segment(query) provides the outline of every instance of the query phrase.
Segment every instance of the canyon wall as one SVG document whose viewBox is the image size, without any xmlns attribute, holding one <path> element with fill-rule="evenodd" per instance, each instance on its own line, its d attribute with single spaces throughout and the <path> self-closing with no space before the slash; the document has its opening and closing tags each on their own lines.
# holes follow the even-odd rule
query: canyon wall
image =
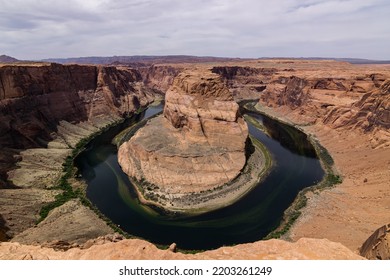
<svg viewBox="0 0 390 280">
<path fill-rule="evenodd" d="M 0 143 L 8 147 L 23 148 L 34 146 L 41 146 L 41 142 L 52 140 L 51 133 L 56 131 L 56 127 L 60 121 L 76 122 L 87 121 L 101 115 L 114 115 L 122 117 L 149 103 L 152 98 L 152 92 L 143 86 L 140 73 L 131 69 L 118 69 L 114 67 L 70 65 L 49 64 L 51 65 L 27 66 L 4 66 L 0 68 L 0 108 L 1 128 Z"/>
<path fill-rule="evenodd" d="M 266 89 L 268 83 L 269 84 L 274 74 L 277 73 L 277 69 L 270 67 L 271 68 L 266 68 L 246 66 L 214 66 L 211 70 L 212 72 L 220 75 L 225 83 L 231 91 L 235 100 L 238 101 L 246 99 L 256 99 L 260 98 L 262 92 Z"/>
<path fill-rule="evenodd" d="M 4 185 L 5 173 L 10 162 L 14 162 L 10 149 L 22 149 L 47 146 L 47 143 L 58 137 L 59 123 L 65 121 L 73 124 L 81 122 L 92 122 L 99 117 L 110 118 L 125 117 L 139 108 L 148 104 L 153 98 L 154 92 L 143 85 L 142 78 L 138 71 L 131 69 L 118 69 L 113 67 L 50 64 L 46 65 L 4 66 L 0 67 L 0 145 L 4 148 L 0 157 L 0 165 L 1 177 Z"/>
<path fill-rule="evenodd" d="M 249 63 L 245 66 L 216 66 L 212 68 L 213 72 L 218 74 L 223 78 L 236 100 L 249 99 L 259 99 L 259 105 L 265 108 L 274 108 L 289 114 L 297 115 L 293 122 L 304 125 L 320 122 L 331 128 L 347 127 L 351 129 L 358 129 L 371 132 L 373 146 L 390 145 L 388 129 L 390 125 L 389 85 L 390 79 L 390 74 L 382 68 L 374 68 L 354 66 L 344 62 L 324 61 L 310 61 L 276 60 L 274 61 L 260 61 Z"/>
<path fill-rule="evenodd" d="M 162 94 L 165 94 L 168 89 L 172 84 L 174 79 L 180 72 L 184 70 L 184 66 L 178 65 L 152 65 L 147 67 L 138 67 L 137 69 L 142 76 L 143 81 L 146 86 L 150 88 L 158 91 Z"/>
<path fill-rule="evenodd" d="M 34 231 L 23 232 L 34 226 L 39 217 L 39 213 L 43 205 L 54 201 L 60 190 L 53 189 L 62 173 L 62 164 L 79 141 L 97 132 L 101 129 L 133 113 L 139 108 L 152 102 L 156 92 L 144 85 L 141 74 L 136 70 L 124 67 L 108 67 L 100 66 L 27 63 L 15 65 L 1 65 L 0 70 L 0 225 L 0 239 L 14 238 L 24 242 L 34 242 L 33 236 L 46 236 L 47 226 L 44 222 L 34 227 Z M 107 225 L 103 226 L 97 222 L 98 218 L 92 211 L 76 201 L 71 206 L 64 205 L 60 216 L 77 217 L 83 224 L 66 217 L 57 227 L 59 233 L 69 232 L 67 239 L 84 241 L 113 231 Z M 72 232 L 66 231 L 66 228 L 73 228 Z M 46 240 L 56 238 L 65 238 L 52 236 Z"/>
</svg>

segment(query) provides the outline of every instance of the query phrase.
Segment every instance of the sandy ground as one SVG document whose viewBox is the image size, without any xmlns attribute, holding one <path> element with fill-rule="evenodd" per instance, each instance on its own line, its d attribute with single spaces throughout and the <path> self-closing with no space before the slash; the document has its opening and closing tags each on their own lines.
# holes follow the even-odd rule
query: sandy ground
<svg viewBox="0 0 390 280">
<path fill-rule="evenodd" d="M 302 216 L 290 232 L 290 236 L 293 240 L 297 240 L 301 237 L 310 237 L 323 238 L 342 243 L 352 250 L 357 250 L 370 235 L 378 228 L 389 222 L 390 216 L 390 148 L 372 149 L 367 136 L 357 132 L 329 131 L 325 129 L 318 129 L 315 133 L 334 158 L 336 166 L 343 176 L 343 183 L 330 190 L 323 191 L 318 195 L 312 194 Z"/>
</svg>

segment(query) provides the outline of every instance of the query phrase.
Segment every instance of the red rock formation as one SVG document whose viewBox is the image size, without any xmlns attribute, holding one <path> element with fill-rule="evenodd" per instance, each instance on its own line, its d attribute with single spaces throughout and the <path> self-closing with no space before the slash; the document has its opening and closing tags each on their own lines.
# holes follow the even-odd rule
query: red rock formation
<svg viewBox="0 0 390 280">
<path fill-rule="evenodd" d="M 382 129 L 386 130 L 390 129 L 390 80 L 386 80 L 379 88 L 367 93 L 357 102 L 353 103 L 351 107 L 337 107 L 330 111 L 324 120 L 324 123 L 331 124 L 336 127 L 351 125 L 356 126 L 365 130 Z"/>
<path fill-rule="evenodd" d="M 158 117 L 152 120 L 143 128 L 138 131 L 131 139 L 120 146 L 118 154 L 118 160 L 123 170 L 130 176 L 140 181 L 144 180 L 158 187 L 162 195 L 171 195 L 205 191 L 222 185 L 232 180 L 239 174 L 245 163 L 245 145 L 248 134 L 248 129 L 246 123 L 238 113 L 238 104 L 234 102 L 231 94 L 221 81 L 218 76 L 207 71 L 187 72 L 179 73 L 166 95 L 164 117 Z"/>
<path fill-rule="evenodd" d="M 244 99 L 255 99 L 259 98 L 262 92 L 266 89 L 266 85 L 270 82 L 272 77 L 276 72 L 276 68 L 256 68 L 252 67 L 232 66 L 216 66 L 212 68 L 212 72 L 220 75 L 228 87 L 231 91 L 234 97 L 237 101 Z"/>
<path fill-rule="evenodd" d="M 364 257 L 368 259 L 373 259 L 373 260 L 377 259 L 382 260 L 390 260 L 390 223 L 381 227 L 374 232 L 364 243 L 360 249 L 360 254 Z"/>
<path fill-rule="evenodd" d="M 281 240 L 268 240 L 222 248 L 194 254 L 174 253 L 171 249 L 165 250 L 159 249 L 149 242 L 135 239 L 123 240 L 120 237 L 114 236 L 112 237 L 103 237 L 86 243 L 84 249 L 76 248 L 72 248 L 64 252 L 63 247 L 69 245 L 64 242 L 60 242 L 48 245 L 57 249 L 45 247 L 28 245 L 23 245 L 8 242 L 0 243 L 0 260 L 19 260 L 24 259 L 33 260 L 56 260 L 60 259 L 65 260 L 134 260 L 138 259 L 145 260 L 155 259 L 170 260 L 279 260 L 283 259 L 300 260 L 360 260 L 364 259 L 341 244 L 324 239 L 315 239 L 303 238 L 296 242 L 292 243 Z"/>
<path fill-rule="evenodd" d="M 139 67 L 138 69 L 142 76 L 145 85 L 150 88 L 157 90 L 164 94 L 165 94 L 168 89 L 172 84 L 174 79 L 178 74 L 179 72 L 183 70 L 183 67 L 178 66 L 166 65 L 153 65 L 149 67 Z"/>
<path fill-rule="evenodd" d="M 0 67 L 0 143 L 2 147 L 20 149 L 44 146 L 47 142 L 55 138 L 58 123 L 63 120 L 73 123 L 92 120 L 100 115 L 121 117 L 126 116 L 141 106 L 148 104 L 153 98 L 153 92 L 143 86 L 141 74 L 135 70 L 110 67 L 84 66 L 78 65 L 40 64 L 36 65 L 7 65 Z M 2 153 L 0 167 L 4 178 L 4 169 L 7 169 L 9 157 L 3 158 L 6 154 Z"/>
</svg>

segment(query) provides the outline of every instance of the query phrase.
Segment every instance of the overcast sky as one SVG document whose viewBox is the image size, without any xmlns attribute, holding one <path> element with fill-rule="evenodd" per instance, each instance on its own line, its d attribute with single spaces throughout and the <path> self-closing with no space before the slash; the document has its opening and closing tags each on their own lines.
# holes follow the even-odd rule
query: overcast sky
<svg viewBox="0 0 390 280">
<path fill-rule="evenodd" d="M 374 59 L 390 59 L 390 0 L 384 0 L 161 0 L 157 1 L 139 0 L 0 0 L 0 55 L 5 54 L 21 59 L 61 58 L 87 56 L 137 55 L 163 55 L 180 54 L 204 56 L 242 57 L 350 57 Z"/>
</svg>

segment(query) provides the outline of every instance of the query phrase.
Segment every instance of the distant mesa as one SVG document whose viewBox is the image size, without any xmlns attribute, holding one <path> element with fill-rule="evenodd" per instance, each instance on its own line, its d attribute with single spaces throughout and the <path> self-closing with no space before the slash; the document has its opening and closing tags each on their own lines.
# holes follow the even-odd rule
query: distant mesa
<svg viewBox="0 0 390 280">
<path fill-rule="evenodd" d="M 18 62 L 19 60 L 15 58 L 5 55 L 0 55 L 0 63 L 9 63 Z"/>
</svg>

